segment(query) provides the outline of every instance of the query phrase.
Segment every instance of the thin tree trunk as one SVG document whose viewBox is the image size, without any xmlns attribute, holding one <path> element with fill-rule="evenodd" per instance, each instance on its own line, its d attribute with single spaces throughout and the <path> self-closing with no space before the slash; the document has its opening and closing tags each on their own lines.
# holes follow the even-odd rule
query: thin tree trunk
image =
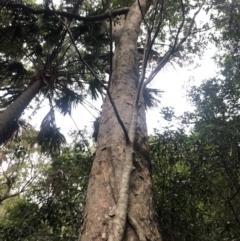
<svg viewBox="0 0 240 241">
<path fill-rule="evenodd" d="M 137 51 L 137 41 L 140 29 L 140 24 L 142 20 L 142 16 L 137 0 L 130 9 L 125 21 L 120 39 L 116 39 L 113 66 L 113 71 L 110 89 L 111 94 L 126 128 L 128 129 L 131 143 L 127 144 L 121 127 L 120 127 L 108 98 L 104 102 L 100 124 L 96 154 L 90 176 L 89 182 L 84 217 L 84 221 L 80 233 L 79 241 L 102 240 L 116 241 L 119 240 L 134 241 L 161 240 L 161 237 L 155 216 L 151 176 L 151 169 L 148 140 L 144 104 L 139 109 L 135 105 L 139 75 Z M 150 6 L 150 1 L 144 0 L 139 0 L 142 10 L 144 15 Z M 127 206 L 126 215 L 124 215 L 124 206 Z M 130 174 L 130 181 L 127 180 Z"/>
<path fill-rule="evenodd" d="M 21 115 L 22 113 L 31 101 L 41 89 L 43 86 L 41 79 L 36 79 L 16 100 L 1 113 L 0 114 L 0 145 L 11 137 L 13 133 L 12 133 L 16 128 L 18 124 L 17 123 L 18 119 Z"/>
</svg>

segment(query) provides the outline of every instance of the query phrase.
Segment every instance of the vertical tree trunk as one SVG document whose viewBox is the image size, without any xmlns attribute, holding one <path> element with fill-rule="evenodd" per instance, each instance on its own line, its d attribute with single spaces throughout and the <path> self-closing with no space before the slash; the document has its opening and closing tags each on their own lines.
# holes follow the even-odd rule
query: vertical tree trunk
<svg viewBox="0 0 240 241">
<path fill-rule="evenodd" d="M 0 114 L 0 144 L 1 144 L 9 138 L 10 138 L 13 133 L 11 132 L 14 131 L 14 125 L 17 125 L 17 121 L 19 117 L 20 117 L 22 113 L 31 101 L 41 89 L 43 85 L 41 79 L 36 79 L 16 100 L 1 113 Z"/>
<path fill-rule="evenodd" d="M 92 168 L 88 187 L 84 219 L 79 238 L 80 241 L 101 240 L 109 240 L 109 234 L 114 227 L 111 222 L 116 216 L 115 209 L 119 199 L 119 191 L 122 180 L 124 167 L 126 163 L 127 152 L 128 148 L 125 137 L 116 117 L 108 98 L 106 98 L 103 107 L 98 138 L 98 144 L 96 150 L 96 154 Z M 153 198 L 151 175 L 151 170 L 144 104 L 137 110 L 138 114 L 133 151 L 134 149 L 133 167 L 130 178 L 130 183 L 128 193 L 128 205 L 127 214 L 123 236 L 120 240 L 138 241 L 157 240 L 161 240 L 161 238 L 155 217 Z M 113 70 L 110 91 L 125 126 L 129 130 L 135 108 L 135 103 L 137 92 L 139 74 L 137 52 L 137 41 L 140 29 L 140 24 L 142 20 L 142 14 L 146 13 L 150 5 L 150 1 L 146 0 L 139 0 L 142 10 L 141 14 L 137 0 L 131 7 L 124 23 L 122 33 L 115 43 L 115 50 L 113 64 Z"/>
</svg>

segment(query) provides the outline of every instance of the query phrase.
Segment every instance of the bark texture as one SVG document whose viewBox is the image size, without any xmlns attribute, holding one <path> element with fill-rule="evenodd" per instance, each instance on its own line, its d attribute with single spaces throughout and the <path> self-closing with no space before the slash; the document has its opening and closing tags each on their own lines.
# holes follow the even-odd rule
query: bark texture
<svg viewBox="0 0 240 241">
<path fill-rule="evenodd" d="M 117 225 L 117 222 L 124 223 L 122 240 L 127 241 L 160 241 L 161 238 L 155 217 L 152 186 L 151 175 L 151 169 L 144 104 L 140 108 L 136 108 L 135 103 L 137 93 L 139 74 L 137 52 L 137 40 L 139 35 L 142 18 L 142 14 L 146 13 L 150 5 L 150 1 L 146 0 L 140 0 L 134 3 L 130 9 L 123 25 L 122 33 L 115 40 L 115 50 L 113 62 L 113 69 L 110 90 L 113 99 L 116 105 L 120 115 L 129 133 L 131 143 L 127 145 L 122 129 L 119 124 L 108 98 L 104 102 L 102 114 L 100 121 L 100 127 L 95 157 L 90 176 L 87 195 L 84 218 L 80 234 L 79 241 L 102 240 L 108 240 L 113 241 L 118 232 L 122 232 L 121 225 Z M 119 210 L 125 210 L 121 205 L 127 205 L 127 216 L 119 215 Z M 120 199 L 123 197 L 121 192 L 126 193 L 127 186 L 127 201 Z M 130 175 L 130 180 L 129 185 L 127 184 L 128 172 Z M 141 5 L 142 13 L 139 8 L 139 2 Z M 124 184 L 126 189 L 120 188 Z M 114 230 L 116 227 L 120 227 L 119 230 Z M 137 118 L 134 118 L 134 113 L 136 113 Z M 123 182 L 126 181 L 126 186 Z"/>
<path fill-rule="evenodd" d="M 11 105 L 7 107 L 7 109 L 3 111 L 0 115 L 0 144 L 1 144 L 10 137 L 11 137 L 13 131 L 14 131 L 15 127 L 17 128 L 18 124 L 17 122 L 22 113 L 31 101 L 41 89 L 43 86 L 41 79 L 36 79 Z"/>
</svg>

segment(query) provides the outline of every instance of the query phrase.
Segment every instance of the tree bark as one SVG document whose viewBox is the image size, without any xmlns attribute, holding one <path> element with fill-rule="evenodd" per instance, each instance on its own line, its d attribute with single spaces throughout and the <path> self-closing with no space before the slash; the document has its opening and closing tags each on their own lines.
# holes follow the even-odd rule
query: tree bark
<svg viewBox="0 0 240 241">
<path fill-rule="evenodd" d="M 42 80 L 39 78 L 34 78 L 35 80 L 16 100 L 1 113 L 0 114 L 0 144 L 4 143 L 7 140 L 12 136 L 14 129 L 18 126 L 17 122 L 22 113 L 31 101 L 41 89 L 43 86 Z"/>
<path fill-rule="evenodd" d="M 146 121 L 144 103 L 139 109 L 135 104 L 138 86 L 139 74 L 137 51 L 137 43 L 143 14 L 145 14 L 150 6 L 150 1 L 146 0 L 138 0 L 132 5 L 126 17 L 121 34 L 115 38 L 115 51 L 113 61 L 113 69 L 110 88 L 110 92 L 113 99 L 124 124 L 129 132 L 130 143 L 127 143 L 122 129 L 119 124 L 112 107 L 108 98 L 105 100 L 100 121 L 100 126 L 95 158 L 90 175 L 83 223 L 80 232 L 79 241 L 101 240 L 118 241 L 116 240 L 133 241 L 142 241 L 153 240 L 160 241 L 161 237 L 157 223 L 154 209 L 153 194 L 151 176 L 151 169 Z M 127 206 L 126 215 L 124 213 L 125 206 Z M 139 7 L 139 2 L 141 6 L 142 14 Z"/>
</svg>

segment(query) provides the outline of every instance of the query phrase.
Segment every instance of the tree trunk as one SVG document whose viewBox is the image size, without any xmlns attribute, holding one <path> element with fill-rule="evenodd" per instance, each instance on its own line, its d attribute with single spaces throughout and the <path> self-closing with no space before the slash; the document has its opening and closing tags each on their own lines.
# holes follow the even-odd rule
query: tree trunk
<svg viewBox="0 0 240 241">
<path fill-rule="evenodd" d="M 0 114 L 0 144 L 4 143 L 7 140 L 12 136 L 13 132 L 17 130 L 18 124 L 17 122 L 22 113 L 31 101 L 41 89 L 43 86 L 41 79 L 36 79 L 19 97 L 5 110 L 1 113 Z"/>
<path fill-rule="evenodd" d="M 148 140 L 144 104 L 138 109 L 135 104 L 138 86 L 139 73 L 137 51 L 137 41 L 140 30 L 140 26 L 142 19 L 142 14 L 146 13 L 150 5 L 150 1 L 146 0 L 139 0 L 142 10 L 141 14 L 137 0 L 130 9 L 123 25 L 122 33 L 115 40 L 115 50 L 113 62 L 113 70 L 110 88 L 111 95 L 115 103 L 123 122 L 129 132 L 130 144 L 127 143 L 122 129 L 119 124 L 108 97 L 104 102 L 100 124 L 96 154 L 90 175 L 83 223 L 80 233 L 79 241 L 101 240 L 123 240 L 134 241 L 161 240 L 161 237 L 155 216 L 151 175 L 151 169 Z M 127 197 L 123 201 L 122 190 L 123 180 L 128 176 L 127 172 L 130 172 L 130 182 L 124 186 L 127 188 Z M 119 206 L 127 204 L 126 216 L 119 214 L 119 209 L 122 213 L 124 209 L 119 208 Z M 123 233 L 119 224 L 118 222 L 123 223 Z M 137 112 L 137 118 L 133 117 L 136 110 Z M 132 132 L 135 137 L 130 137 Z M 121 238 L 114 238 L 118 235 Z"/>
</svg>

